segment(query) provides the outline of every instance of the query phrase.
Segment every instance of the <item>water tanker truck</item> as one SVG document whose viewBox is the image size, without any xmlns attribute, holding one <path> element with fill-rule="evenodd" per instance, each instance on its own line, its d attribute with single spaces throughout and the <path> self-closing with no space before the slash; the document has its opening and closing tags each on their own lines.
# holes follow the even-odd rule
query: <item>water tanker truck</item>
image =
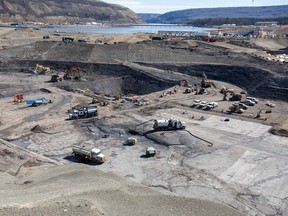
<svg viewBox="0 0 288 216">
<path fill-rule="evenodd" d="M 156 120 L 155 119 L 154 124 L 153 126 L 154 130 L 174 130 L 185 129 L 184 122 L 179 121 L 181 120 L 175 119 L 164 119 L 160 120 Z"/>
<path fill-rule="evenodd" d="M 94 161 L 100 163 L 104 163 L 106 159 L 104 155 L 101 151 L 102 150 L 92 147 L 90 147 L 86 145 L 82 144 L 83 145 L 74 145 L 72 148 L 72 153 L 73 153 L 75 157 L 82 159 L 88 159 L 92 161 Z"/>
<path fill-rule="evenodd" d="M 77 109 L 73 109 L 69 114 L 69 119 L 76 119 L 83 118 L 87 118 L 95 116 L 97 116 L 98 112 L 97 111 L 97 106 L 92 106 L 94 107 L 82 107 Z"/>
</svg>

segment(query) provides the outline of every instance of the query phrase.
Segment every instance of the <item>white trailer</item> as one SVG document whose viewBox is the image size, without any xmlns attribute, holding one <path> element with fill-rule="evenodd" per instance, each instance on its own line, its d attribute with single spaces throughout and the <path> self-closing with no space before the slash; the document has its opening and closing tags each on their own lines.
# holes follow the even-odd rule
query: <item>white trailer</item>
<svg viewBox="0 0 288 216">
<path fill-rule="evenodd" d="M 153 126 L 154 130 L 172 130 L 185 129 L 184 122 L 183 124 L 180 120 L 176 119 L 164 119 L 160 120 L 156 120 L 155 119 L 154 124 Z"/>
<path fill-rule="evenodd" d="M 77 157 L 81 159 L 88 159 L 92 161 L 95 161 L 100 163 L 104 163 L 106 159 L 104 154 L 100 151 L 102 150 L 92 147 L 92 148 L 84 144 L 80 145 L 74 145 L 72 148 L 72 153 L 73 153 L 75 157 Z"/>
</svg>

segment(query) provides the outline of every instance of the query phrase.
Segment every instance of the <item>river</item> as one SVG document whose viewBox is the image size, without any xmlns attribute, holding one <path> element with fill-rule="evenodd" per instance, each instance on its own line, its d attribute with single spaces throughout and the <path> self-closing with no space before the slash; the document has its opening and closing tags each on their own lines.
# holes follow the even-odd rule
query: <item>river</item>
<svg viewBox="0 0 288 216">
<path fill-rule="evenodd" d="M 77 33 L 100 34 L 124 34 L 147 33 L 158 33 L 158 31 L 191 31 L 202 32 L 206 30 L 209 30 L 209 28 L 202 28 L 190 26 L 177 25 L 173 24 L 150 24 L 148 25 L 141 25 L 123 26 L 119 26 L 113 27 L 109 26 L 89 25 L 80 25 L 58 26 L 45 26 L 40 28 L 44 30 L 51 32 L 58 32 Z"/>
</svg>

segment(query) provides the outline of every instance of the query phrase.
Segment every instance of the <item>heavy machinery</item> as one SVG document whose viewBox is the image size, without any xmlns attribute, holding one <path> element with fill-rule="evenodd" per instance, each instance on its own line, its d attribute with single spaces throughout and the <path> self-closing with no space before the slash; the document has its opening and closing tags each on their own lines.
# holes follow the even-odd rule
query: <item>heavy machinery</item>
<svg viewBox="0 0 288 216">
<path fill-rule="evenodd" d="M 63 77 L 63 79 L 80 79 L 81 75 L 80 68 L 78 67 L 73 67 L 69 68 Z"/>
<path fill-rule="evenodd" d="M 75 157 L 82 159 L 88 159 L 92 161 L 94 161 L 100 163 L 104 163 L 106 160 L 105 156 L 101 151 L 100 149 L 92 147 L 86 144 L 83 144 L 79 145 L 74 145 L 72 148 L 72 153 L 73 153 Z"/>
<path fill-rule="evenodd" d="M 30 100 L 26 100 L 26 104 L 32 106 L 36 106 L 34 107 L 41 105 L 45 105 L 49 103 L 53 103 L 52 102 L 51 100 L 47 100 L 46 98 L 42 97 L 43 98 L 39 98 Z"/>
<path fill-rule="evenodd" d="M 172 118 L 174 119 L 170 119 L 154 120 L 154 122 L 153 129 L 156 130 L 174 130 L 185 129 L 184 123 L 177 119 Z"/>
<path fill-rule="evenodd" d="M 23 93 L 18 93 L 20 94 L 16 94 L 15 93 L 13 102 L 18 103 L 24 102 L 24 97 Z"/>
<path fill-rule="evenodd" d="M 245 111 L 244 110 L 243 108 L 240 108 L 239 104 L 234 104 L 230 106 L 229 109 L 232 113 L 233 112 L 241 114 Z"/>
<path fill-rule="evenodd" d="M 56 82 L 63 81 L 63 77 L 61 75 L 57 74 L 53 74 L 51 77 L 50 82 Z"/>
<path fill-rule="evenodd" d="M 99 95 L 95 96 L 92 98 L 92 102 L 90 103 L 95 104 L 96 104 L 96 103 L 100 105 L 101 106 L 106 106 L 110 103 L 109 102 L 103 95 L 97 96 Z"/>
<path fill-rule="evenodd" d="M 126 140 L 126 145 L 135 145 L 137 141 L 137 138 L 132 137 L 128 137 L 127 142 Z"/>
<path fill-rule="evenodd" d="M 96 116 L 98 115 L 97 106 L 94 106 L 90 107 L 81 107 L 73 109 L 69 114 L 69 119 L 76 119 L 83 118 L 87 118 L 91 117 Z"/>
<path fill-rule="evenodd" d="M 216 87 L 213 81 L 207 79 L 207 77 L 205 73 L 202 74 L 201 87 L 206 88 L 214 86 L 213 87 L 215 88 L 216 88 Z"/>
<path fill-rule="evenodd" d="M 160 35 L 156 34 L 157 35 L 152 35 L 151 38 L 152 42 L 154 40 L 165 40 L 165 38 Z"/>
<path fill-rule="evenodd" d="M 152 157 L 156 155 L 156 151 L 154 147 L 148 147 L 146 150 L 146 156 L 148 157 Z"/>
<path fill-rule="evenodd" d="M 234 93 L 233 92 L 232 97 L 229 98 L 230 101 L 241 101 L 243 97 L 241 94 L 238 94 Z"/>
<path fill-rule="evenodd" d="M 233 95 L 234 93 L 235 95 L 234 90 L 235 89 L 227 88 L 223 86 L 221 90 L 220 91 L 221 94 L 223 94 L 223 100 L 226 101 L 227 99 L 228 94 Z"/>
<path fill-rule="evenodd" d="M 65 80 L 76 79 L 80 79 L 81 75 L 80 68 L 78 67 L 72 67 L 67 70 L 65 74 L 63 73 L 53 74 L 51 77 L 50 82 L 57 82 Z"/>
<path fill-rule="evenodd" d="M 42 65 L 36 64 L 36 66 L 34 72 L 36 74 L 43 74 L 48 73 L 52 70 L 48 67 L 46 67 Z M 39 70 L 40 68 L 40 72 Z"/>
<path fill-rule="evenodd" d="M 62 37 L 62 42 L 67 43 L 73 42 L 75 39 L 75 37 L 73 36 L 64 36 L 66 37 Z"/>
</svg>

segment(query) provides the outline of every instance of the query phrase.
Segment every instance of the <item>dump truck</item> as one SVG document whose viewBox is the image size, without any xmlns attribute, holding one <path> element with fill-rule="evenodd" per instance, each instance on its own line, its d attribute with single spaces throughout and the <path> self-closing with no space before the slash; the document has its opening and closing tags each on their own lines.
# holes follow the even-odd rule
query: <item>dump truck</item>
<svg viewBox="0 0 288 216">
<path fill-rule="evenodd" d="M 185 129 L 184 123 L 177 119 L 163 119 L 161 120 L 155 120 L 154 122 L 153 129 L 156 130 L 172 130 Z"/>
<path fill-rule="evenodd" d="M 45 105 L 49 103 L 53 103 L 52 102 L 51 100 L 47 100 L 46 98 L 42 97 L 43 98 L 39 98 L 30 100 L 26 100 L 26 104 L 32 106 L 36 106 L 34 107 L 41 105 Z"/>
<path fill-rule="evenodd" d="M 97 106 L 93 106 L 89 107 L 82 107 L 75 109 L 71 110 L 69 114 L 69 119 L 76 119 L 83 118 L 87 118 L 91 117 L 96 116 L 98 115 Z"/>
<path fill-rule="evenodd" d="M 88 145 L 88 146 L 85 144 L 81 144 L 83 145 L 74 145 L 72 148 L 72 152 L 74 156 L 80 159 L 89 159 L 89 160 L 101 163 L 104 163 L 106 159 L 104 154 L 102 153 L 100 149 L 92 147 Z"/>
</svg>

